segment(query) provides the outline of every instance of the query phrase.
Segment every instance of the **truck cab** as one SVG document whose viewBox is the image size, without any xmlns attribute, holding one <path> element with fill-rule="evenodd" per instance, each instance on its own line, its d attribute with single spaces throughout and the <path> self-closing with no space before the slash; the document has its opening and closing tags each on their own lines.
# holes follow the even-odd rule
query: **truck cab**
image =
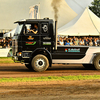
<svg viewBox="0 0 100 100">
<path fill-rule="evenodd" d="M 51 57 L 50 51 L 51 53 L 53 52 L 54 44 L 54 39 L 53 24 L 53 20 L 47 19 L 26 19 L 28 20 L 25 20 L 14 22 L 19 24 L 18 25 L 16 31 L 12 40 L 12 44 L 13 58 L 16 61 L 14 62 L 19 61 L 26 64 L 26 66 L 29 65 L 29 66 L 32 65 L 28 63 L 31 63 L 32 58 L 38 54 L 42 54 L 46 53 L 45 54 L 48 58 L 52 58 Z M 48 62 L 51 63 L 51 61 Z"/>
</svg>

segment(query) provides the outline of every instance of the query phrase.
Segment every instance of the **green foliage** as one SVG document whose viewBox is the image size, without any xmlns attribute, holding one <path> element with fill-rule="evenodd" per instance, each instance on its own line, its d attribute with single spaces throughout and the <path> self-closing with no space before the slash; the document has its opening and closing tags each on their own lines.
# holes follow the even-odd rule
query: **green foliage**
<svg viewBox="0 0 100 100">
<path fill-rule="evenodd" d="M 67 81 L 74 80 L 72 81 L 79 80 L 93 80 L 100 79 L 100 75 L 83 75 L 85 76 L 80 75 L 76 76 L 70 76 L 72 75 L 68 76 L 54 76 L 42 77 L 44 76 L 40 77 L 32 77 L 26 78 L 28 77 L 22 78 L 0 78 L 0 83 L 5 82 L 31 82 L 44 81 Z"/>
<path fill-rule="evenodd" d="M 90 3 L 93 5 L 89 7 L 90 10 L 99 17 L 100 17 L 100 0 L 94 0 L 94 2 Z"/>
</svg>

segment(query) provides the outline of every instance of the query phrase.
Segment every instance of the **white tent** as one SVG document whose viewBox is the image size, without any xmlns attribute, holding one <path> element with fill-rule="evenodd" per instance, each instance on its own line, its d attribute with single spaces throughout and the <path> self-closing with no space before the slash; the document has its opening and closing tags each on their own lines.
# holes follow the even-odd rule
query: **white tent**
<svg viewBox="0 0 100 100">
<path fill-rule="evenodd" d="M 5 33 L 3 37 L 5 38 L 6 37 L 13 37 L 16 30 L 16 28 L 11 31 L 7 33 Z"/>
<path fill-rule="evenodd" d="M 0 50 L 0 57 L 8 57 L 8 54 L 10 50 L 10 48 L 3 48 L 1 49 Z"/>
<path fill-rule="evenodd" d="M 70 7 L 78 14 L 79 14 L 84 11 L 84 9 L 90 5 L 91 5 L 91 2 L 95 0 L 65 0 Z"/>
<path fill-rule="evenodd" d="M 82 15 L 80 14 L 79 16 L 74 19 L 74 23 L 73 24 L 75 25 L 71 26 L 71 22 L 67 24 L 69 25 L 65 28 L 67 29 L 63 28 L 59 30 L 58 31 L 58 35 L 62 35 L 77 36 L 90 36 L 88 35 L 95 36 L 99 36 L 100 34 L 100 27 L 99 29 L 100 25 L 100 18 L 99 18 L 91 11 L 87 8 L 86 8 Z M 79 19 L 77 18 L 80 17 Z M 80 16 L 81 15 L 81 18 Z"/>
<path fill-rule="evenodd" d="M 81 3 L 80 0 L 65 0 L 67 3 L 78 15 L 75 19 L 74 17 L 74 20 L 70 21 L 70 22 L 63 26 L 58 29 L 59 32 L 66 30 L 66 28 L 73 26 L 78 20 L 80 18 L 87 6 L 91 5 L 91 2 L 94 0 L 81 0 Z"/>
</svg>

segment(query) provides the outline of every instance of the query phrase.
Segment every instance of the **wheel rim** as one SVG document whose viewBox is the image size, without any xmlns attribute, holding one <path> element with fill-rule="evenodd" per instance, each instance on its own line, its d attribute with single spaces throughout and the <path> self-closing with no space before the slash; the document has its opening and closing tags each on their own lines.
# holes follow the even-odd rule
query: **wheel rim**
<svg viewBox="0 0 100 100">
<path fill-rule="evenodd" d="M 100 66 L 100 58 L 98 62 L 99 68 Z"/>
<path fill-rule="evenodd" d="M 35 66 L 40 69 L 44 68 L 45 66 L 45 60 L 41 58 L 42 59 L 37 59 L 35 63 Z"/>
</svg>

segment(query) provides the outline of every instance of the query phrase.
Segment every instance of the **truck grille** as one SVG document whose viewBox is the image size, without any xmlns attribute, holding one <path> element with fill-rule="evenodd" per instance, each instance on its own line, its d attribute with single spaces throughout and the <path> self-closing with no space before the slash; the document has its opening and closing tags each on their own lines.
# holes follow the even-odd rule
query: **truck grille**
<svg viewBox="0 0 100 100">
<path fill-rule="evenodd" d="M 16 40 L 12 40 L 12 47 L 13 55 L 16 55 L 16 52 L 18 52 L 18 41 Z"/>
</svg>

